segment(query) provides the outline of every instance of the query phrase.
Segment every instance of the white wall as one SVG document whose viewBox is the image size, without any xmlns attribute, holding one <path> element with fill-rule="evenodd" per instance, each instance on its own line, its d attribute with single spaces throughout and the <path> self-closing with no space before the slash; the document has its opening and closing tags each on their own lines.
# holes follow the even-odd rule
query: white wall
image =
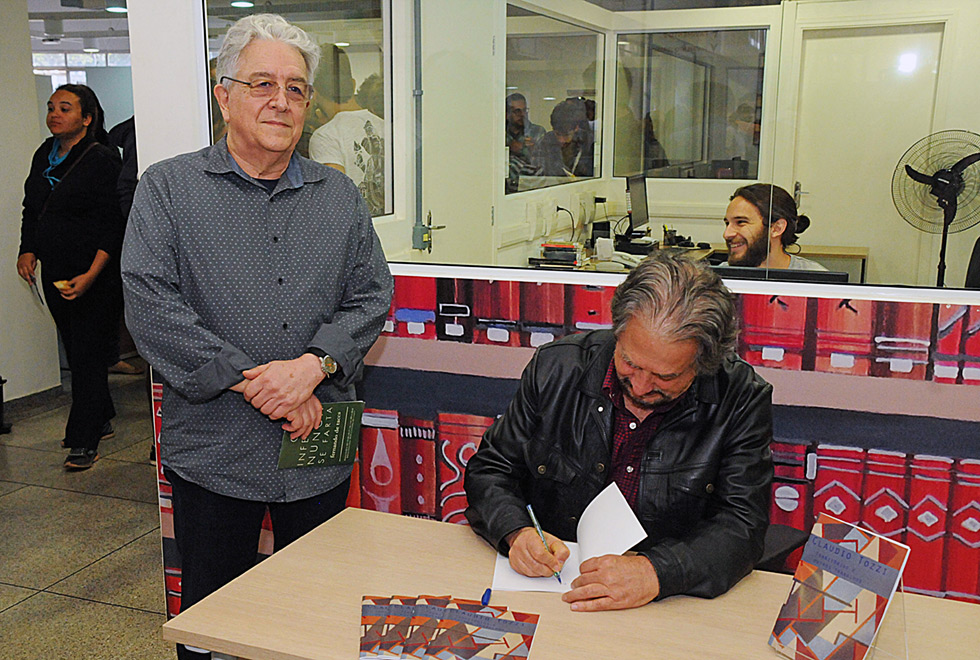
<svg viewBox="0 0 980 660">
<path fill-rule="evenodd" d="M 0 85 L 5 91 L 0 97 L 0 114 L 8 119 L 8 129 L 0 132 L 0 150 L 5 162 L 5 174 L 0 181 L 0 278 L 0 375 L 8 381 L 4 389 L 4 398 L 10 400 L 60 385 L 56 331 L 50 315 L 16 273 L 16 263 L 19 241 L 24 179 L 28 173 L 32 155 L 40 143 L 37 137 L 41 131 L 36 108 L 36 88 L 32 69 L 26 0 L 6 0 L 0 3 L 0 25 L 6 27 L 0 45 Z"/>
<path fill-rule="evenodd" d="M 200 149 L 210 143 L 209 99 L 204 28 L 203 2 L 191 0 L 175 0 L 165 3 L 154 0 L 129 0 L 127 4 L 133 79 L 133 100 L 136 116 L 139 167 L 142 172 L 149 164 L 180 154 Z M 180 84 L 161 84 L 165 81 L 180 81 Z"/>
<path fill-rule="evenodd" d="M 86 69 L 87 85 L 95 91 L 105 114 L 105 126 L 107 130 L 134 115 L 132 80 L 130 67 L 93 67 Z"/>
</svg>

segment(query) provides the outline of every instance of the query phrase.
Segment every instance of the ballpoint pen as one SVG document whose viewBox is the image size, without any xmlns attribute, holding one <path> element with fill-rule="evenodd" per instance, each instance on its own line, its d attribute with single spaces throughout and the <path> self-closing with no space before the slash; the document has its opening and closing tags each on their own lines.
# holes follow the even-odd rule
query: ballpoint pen
<svg viewBox="0 0 980 660">
<path fill-rule="evenodd" d="M 538 521 L 530 504 L 528 504 L 527 509 L 535 529 L 539 535 L 543 544 L 548 552 L 552 553 L 545 538 L 543 530 Z M 555 571 L 553 574 L 560 584 L 561 582 L 561 578 L 559 572 Z"/>
</svg>

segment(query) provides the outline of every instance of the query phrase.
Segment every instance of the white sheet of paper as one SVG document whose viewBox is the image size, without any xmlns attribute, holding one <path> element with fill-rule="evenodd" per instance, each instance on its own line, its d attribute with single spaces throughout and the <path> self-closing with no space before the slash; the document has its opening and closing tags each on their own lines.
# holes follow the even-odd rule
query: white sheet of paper
<svg viewBox="0 0 980 660">
<path fill-rule="evenodd" d="M 561 573 L 561 583 L 553 577 L 527 577 L 518 573 L 510 566 L 508 558 L 498 554 L 496 558 L 492 589 L 504 591 L 537 591 L 563 593 L 571 589 L 570 584 L 580 575 L 579 568 L 581 562 L 589 558 L 608 554 L 621 555 L 648 536 L 614 481 L 597 495 L 584 511 L 577 526 L 577 536 L 579 543 L 567 542 L 570 553 Z"/>
</svg>

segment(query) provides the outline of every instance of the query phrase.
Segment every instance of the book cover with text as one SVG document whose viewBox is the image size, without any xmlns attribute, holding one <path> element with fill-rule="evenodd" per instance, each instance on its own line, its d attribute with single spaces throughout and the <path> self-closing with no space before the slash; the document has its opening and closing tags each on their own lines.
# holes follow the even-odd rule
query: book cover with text
<svg viewBox="0 0 980 660">
<path fill-rule="evenodd" d="M 788 597 L 781 609 L 769 641 L 771 646 L 785 656 L 797 660 L 821 660 L 835 658 L 862 660 L 870 649 L 899 583 L 909 555 L 908 546 L 821 513 L 806 544 Z"/>
</svg>

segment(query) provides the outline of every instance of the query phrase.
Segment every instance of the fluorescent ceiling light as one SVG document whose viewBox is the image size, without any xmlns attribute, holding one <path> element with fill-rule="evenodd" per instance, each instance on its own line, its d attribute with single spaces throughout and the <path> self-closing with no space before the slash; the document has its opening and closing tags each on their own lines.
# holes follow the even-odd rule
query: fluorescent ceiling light
<svg viewBox="0 0 980 660">
<path fill-rule="evenodd" d="M 233 7 L 238 8 L 250 8 L 254 7 L 254 2 L 247 0 L 234 0 L 229 4 Z"/>
<path fill-rule="evenodd" d="M 342 41 L 337 41 L 334 45 L 341 48 L 349 47 L 351 43 Z"/>
<path fill-rule="evenodd" d="M 113 13 L 127 13 L 126 0 L 106 0 L 106 11 Z"/>
<path fill-rule="evenodd" d="M 97 38 L 85 37 L 82 41 L 83 44 L 82 47 L 83 52 L 90 53 L 96 53 L 100 51 L 99 43 Z"/>
</svg>

